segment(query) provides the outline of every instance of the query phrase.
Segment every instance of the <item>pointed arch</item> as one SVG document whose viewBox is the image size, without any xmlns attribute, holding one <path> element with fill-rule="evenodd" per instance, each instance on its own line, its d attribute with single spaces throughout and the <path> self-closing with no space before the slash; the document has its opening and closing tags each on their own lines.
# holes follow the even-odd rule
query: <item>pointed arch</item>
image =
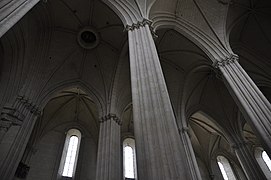
<svg viewBox="0 0 271 180">
<path fill-rule="evenodd" d="M 203 50 L 213 63 L 214 63 L 221 60 L 226 58 L 231 56 L 229 55 L 234 53 L 233 52 L 230 48 L 226 48 L 222 45 L 218 43 L 201 30 L 195 26 L 184 20 L 180 18 L 176 18 L 174 15 L 167 13 L 163 12 L 160 13 L 154 14 L 152 18 L 153 20 L 153 24 L 154 30 L 156 30 L 160 28 L 171 28 L 177 31 L 189 39 L 194 43 L 202 50 Z"/>
</svg>

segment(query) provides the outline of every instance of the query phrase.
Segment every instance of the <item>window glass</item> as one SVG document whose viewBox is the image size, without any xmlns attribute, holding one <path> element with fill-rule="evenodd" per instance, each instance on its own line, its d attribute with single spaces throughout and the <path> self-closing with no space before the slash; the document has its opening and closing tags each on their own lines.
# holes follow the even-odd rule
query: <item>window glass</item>
<svg viewBox="0 0 271 180">
<path fill-rule="evenodd" d="M 76 136 L 71 136 L 71 139 L 70 137 L 68 148 L 66 157 L 64 165 L 63 173 L 62 176 L 71 177 L 72 177 L 73 173 L 73 169 L 74 169 L 76 155 L 78 143 L 78 137 Z"/>
<path fill-rule="evenodd" d="M 224 180 L 236 180 L 234 173 L 230 164 L 228 160 L 223 156 L 218 156 L 217 158 L 217 162 L 219 167 Z"/>
<path fill-rule="evenodd" d="M 81 133 L 79 130 L 75 129 L 71 129 L 67 131 L 61 159 L 60 162 L 58 173 L 60 176 L 65 177 L 73 177 L 75 173 L 77 160 L 78 158 L 78 154 L 80 146 L 81 137 Z"/>
<path fill-rule="evenodd" d="M 266 152 L 267 151 L 263 151 L 262 153 L 262 157 L 264 161 L 268 167 L 271 172 L 271 161 L 269 157 Z"/>
<path fill-rule="evenodd" d="M 220 162 L 218 162 L 219 167 L 221 172 L 224 179 L 224 180 L 228 180 L 228 177 L 226 173 L 225 169 L 222 163 Z"/>
<path fill-rule="evenodd" d="M 135 143 L 134 139 L 130 138 L 126 138 L 123 142 L 123 154 L 124 172 L 124 177 L 127 178 L 132 179 L 136 179 L 136 165 L 135 148 Z"/>
<path fill-rule="evenodd" d="M 267 153 L 266 154 L 266 150 L 265 152 L 262 147 L 256 147 L 255 150 L 255 157 L 257 161 L 263 172 L 267 178 L 267 179 L 271 179 L 271 162 L 269 157 Z"/>
<path fill-rule="evenodd" d="M 131 147 L 127 145 L 128 146 L 124 147 L 124 155 L 125 159 L 124 157 L 125 165 L 124 163 L 125 167 L 125 177 L 128 178 L 135 178 L 134 169 L 134 158 L 133 151 L 132 147 Z"/>
</svg>

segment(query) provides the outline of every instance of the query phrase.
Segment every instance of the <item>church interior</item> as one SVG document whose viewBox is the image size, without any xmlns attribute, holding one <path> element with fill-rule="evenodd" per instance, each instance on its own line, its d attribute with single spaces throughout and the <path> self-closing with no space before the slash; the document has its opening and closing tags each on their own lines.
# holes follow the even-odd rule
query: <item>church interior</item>
<svg viewBox="0 0 271 180">
<path fill-rule="evenodd" d="M 258 180 L 271 179 L 271 78 L 271 0 L 75 0 L 1 0 L 0 6 L 0 180 L 7 180 L 246 180 Z"/>
</svg>

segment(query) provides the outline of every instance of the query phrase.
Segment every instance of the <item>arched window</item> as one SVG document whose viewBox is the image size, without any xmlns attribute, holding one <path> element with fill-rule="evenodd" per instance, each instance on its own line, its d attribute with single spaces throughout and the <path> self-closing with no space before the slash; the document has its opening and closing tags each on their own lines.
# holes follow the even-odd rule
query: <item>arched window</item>
<svg viewBox="0 0 271 180">
<path fill-rule="evenodd" d="M 76 129 L 70 129 L 67 133 L 65 142 L 59 168 L 59 175 L 62 177 L 66 177 L 70 178 L 74 177 L 78 157 L 79 147 L 80 147 L 81 135 L 80 131 Z"/>
<path fill-rule="evenodd" d="M 271 170 L 271 161 L 269 157 L 266 152 L 267 151 L 263 151 L 262 153 L 262 157 L 265 163 L 269 169 L 270 172 Z"/>
<path fill-rule="evenodd" d="M 255 150 L 255 157 L 262 170 L 267 178 L 267 179 L 271 179 L 271 161 L 269 157 L 265 151 L 261 147 L 257 147 Z"/>
<path fill-rule="evenodd" d="M 229 162 L 224 156 L 218 156 L 217 158 L 217 162 L 221 172 L 224 180 L 236 180 L 236 178 Z"/>
<path fill-rule="evenodd" d="M 123 142 L 123 160 L 124 174 L 124 178 L 127 179 L 136 179 L 136 162 L 135 145 L 135 140 L 131 138 L 126 138 Z"/>
</svg>

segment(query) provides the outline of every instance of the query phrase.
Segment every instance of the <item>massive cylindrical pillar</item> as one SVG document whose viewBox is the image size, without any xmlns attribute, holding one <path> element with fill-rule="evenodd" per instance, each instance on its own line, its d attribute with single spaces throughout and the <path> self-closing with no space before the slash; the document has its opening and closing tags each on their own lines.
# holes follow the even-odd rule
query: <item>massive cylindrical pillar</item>
<svg viewBox="0 0 271 180">
<path fill-rule="evenodd" d="M 0 175 L 1 179 L 10 180 L 14 178 L 14 174 L 21 159 L 28 141 L 34 126 L 37 116 L 39 116 L 40 112 L 38 108 L 30 102 L 30 100 L 24 97 L 19 96 L 11 107 L 5 107 L 2 112 L 1 117 L 2 122 L 10 125 L 5 129 L 7 130 L 5 134 L 3 134 L 2 140 L 0 144 L 0 154 L 1 159 L 0 166 Z"/>
<path fill-rule="evenodd" d="M 121 158 L 120 153 L 121 155 L 120 132 L 120 121 L 118 117 L 113 114 L 109 114 L 104 117 L 101 118 L 100 125 L 99 139 L 98 146 L 97 164 L 96 175 L 96 180 L 118 180 L 122 179 L 121 168 Z"/>
<path fill-rule="evenodd" d="M 256 134 L 262 142 L 264 147 L 270 156 L 271 154 L 271 105 L 265 97 L 252 80 L 241 66 L 238 61 L 238 57 L 236 55 L 232 55 L 231 57 L 221 62 L 217 62 L 215 65 L 221 72 L 225 83 L 228 89 L 248 123 L 254 130 Z"/>
<path fill-rule="evenodd" d="M 137 162 L 138 172 L 138 179 L 143 180 L 166 180 L 197 179 L 201 179 L 201 176 L 193 174 L 190 170 L 185 152 L 185 148 L 181 142 L 173 110 L 171 104 L 165 81 L 152 35 L 149 27 L 150 21 L 144 20 L 131 26 L 127 26 L 129 41 L 130 62 L 132 93 L 133 108 L 134 124 L 134 128 L 136 143 Z"/>
</svg>

